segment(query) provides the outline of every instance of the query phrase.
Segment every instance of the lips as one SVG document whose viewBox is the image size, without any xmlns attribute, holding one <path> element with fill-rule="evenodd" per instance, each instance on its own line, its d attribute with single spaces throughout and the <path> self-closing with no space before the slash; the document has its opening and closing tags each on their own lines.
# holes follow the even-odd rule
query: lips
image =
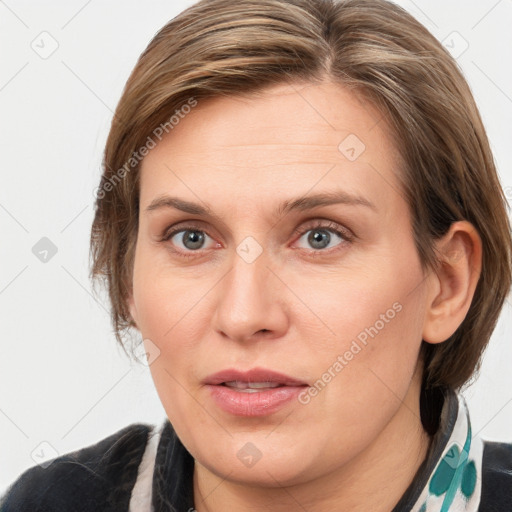
<svg viewBox="0 0 512 512">
<path fill-rule="evenodd" d="M 281 373 L 259 368 L 255 368 L 245 372 L 233 369 L 224 370 L 211 375 L 202 382 L 210 393 L 210 397 L 216 405 L 225 412 L 238 416 L 264 416 L 272 414 L 284 407 L 304 389 L 308 384 Z"/>
</svg>

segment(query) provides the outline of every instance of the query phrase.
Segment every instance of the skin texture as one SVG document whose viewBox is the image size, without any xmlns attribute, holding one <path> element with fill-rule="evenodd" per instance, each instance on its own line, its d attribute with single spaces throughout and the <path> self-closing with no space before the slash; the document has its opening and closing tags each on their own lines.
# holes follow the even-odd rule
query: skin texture
<svg viewBox="0 0 512 512">
<path fill-rule="evenodd" d="M 423 270 L 414 244 L 409 211 L 398 180 L 401 163 L 385 120 L 364 99 L 328 80 L 320 84 L 289 84 L 270 87 L 261 98 L 218 98 L 202 101 L 147 155 L 142 164 L 139 226 L 130 310 L 149 352 L 160 351 L 149 367 L 161 402 L 180 439 L 196 460 L 194 475 L 195 506 L 199 512 L 229 510 L 390 511 L 408 486 L 426 454 L 430 439 L 421 426 L 419 407 L 421 366 L 417 359 L 422 338 L 431 343 L 443 342 L 454 332 L 467 313 L 480 271 L 481 250 L 479 236 L 468 222 L 457 222 L 437 245 L 444 262 L 438 273 Z M 222 411 L 201 382 L 210 374 L 230 367 L 245 370 L 256 367 L 269 368 L 313 385 L 331 367 L 331 379 L 306 405 L 294 399 L 279 411 L 263 417 L 244 418 Z M 274 213 L 281 201 L 340 190 L 363 198 L 374 205 L 336 204 L 282 214 Z M 150 202 L 166 194 L 209 206 L 216 217 L 187 213 L 169 207 L 146 211 Z M 365 329 L 378 325 L 385 324 L 338 372 L 332 367 Z M 199 249 L 183 240 L 183 231 L 162 242 L 170 227 L 202 231 L 206 239 Z M 236 455 L 248 442 L 255 446 L 262 457 L 250 468 Z M 249 264 L 236 247 L 263 251 Z M 347 144 L 342 142 L 352 133 L 366 146 Z M 344 238 L 331 230 L 332 226 L 351 235 Z M 400 310 L 389 320 L 393 307 Z"/>
</svg>

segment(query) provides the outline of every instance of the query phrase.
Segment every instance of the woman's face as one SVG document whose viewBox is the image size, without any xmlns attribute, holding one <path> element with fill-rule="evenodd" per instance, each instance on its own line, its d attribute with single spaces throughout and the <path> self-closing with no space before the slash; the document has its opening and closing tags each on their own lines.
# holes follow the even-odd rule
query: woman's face
<svg viewBox="0 0 512 512">
<path fill-rule="evenodd" d="M 139 225 L 130 308 L 150 355 L 150 368 L 161 402 L 180 439 L 202 468 L 227 479 L 273 486 L 304 482 L 352 465 L 364 454 L 382 455 L 420 424 L 418 405 L 419 380 L 416 366 L 422 335 L 428 291 L 413 238 L 410 215 L 397 177 L 400 162 L 385 122 L 369 104 L 336 84 L 273 86 L 263 97 L 251 99 L 217 98 L 199 102 L 145 158 L 141 168 Z"/>
</svg>

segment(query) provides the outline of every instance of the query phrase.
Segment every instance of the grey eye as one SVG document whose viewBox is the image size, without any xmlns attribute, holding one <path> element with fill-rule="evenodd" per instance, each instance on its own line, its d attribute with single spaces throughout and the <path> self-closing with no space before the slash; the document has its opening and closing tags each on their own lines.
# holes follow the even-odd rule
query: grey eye
<svg viewBox="0 0 512 512">
<path fill-rule="evenodd" d="M 200 249 L 204 245 L 206 236 L 208 236 L 204 232 L 197 230 L 182 230 L 174 234 L 172 238 L 178 237 L 178 240 L 183 244 L 183 248 L 190 250 L 195 250 Z"/>
<path fill-rule="evenodd" d="M 338 238 L 341 243 L 344 239 L 344 238 L 332 230 L 328 229 L 320 228 L 313 228 L 315 229 L 310 229 L 305 233 L 302 236 L 299 241 L 306 237 L 306 241 L 308 246 L 303 248 L 311 248 L 316 250 L 329 248 L 331 243 L 336 241 L 333 235 Z"/>
</svg>

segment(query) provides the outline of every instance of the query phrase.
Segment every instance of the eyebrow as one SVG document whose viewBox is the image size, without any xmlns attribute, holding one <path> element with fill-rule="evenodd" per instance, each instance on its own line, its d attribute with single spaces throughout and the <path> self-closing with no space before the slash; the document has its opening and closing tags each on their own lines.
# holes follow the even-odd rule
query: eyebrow
<svg viewBox="0 0 512 512">
<path fill-rule="evenodd" d="M 355 206 L 364 206 L 377 211 L 376 206 L 364 197 L 350 194 L 344 191 L 337 191 L 333 192 L 325 192 L 298 198 L 285 200 L 279 205 L 275 211 L 275 216 L 281 216 L 293 211 L 305 211 L 319 207 L 335 204 L 343 204 Z M 152 201 L 146 209 L 146 213 L 165 208 L 173 208 L 191 214 L 200 215 L 213 218 L 220 220 L 218 216 L 213 213 L 211 207 L 203 205 L 176 197 L 164 195 L 156 198 Z"/>
</svg>

